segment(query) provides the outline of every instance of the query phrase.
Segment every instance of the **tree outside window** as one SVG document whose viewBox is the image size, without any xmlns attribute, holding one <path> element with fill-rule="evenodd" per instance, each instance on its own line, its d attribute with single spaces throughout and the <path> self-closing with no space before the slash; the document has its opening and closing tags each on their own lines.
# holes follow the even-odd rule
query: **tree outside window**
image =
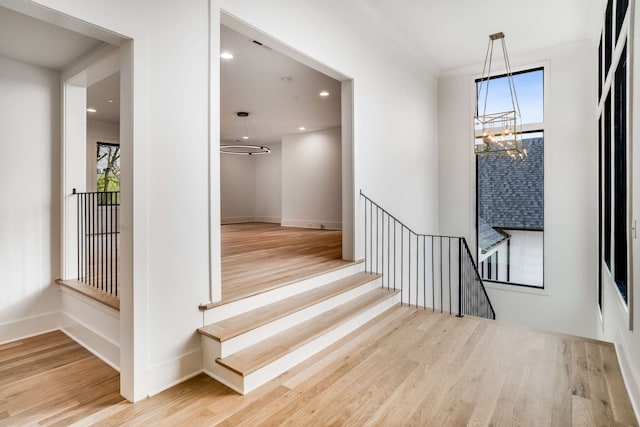
<svg viewBox="0 0 640 427">
<path fill-rule="evenodd" d="M 101 204 L 119 204 L 120 196 L 120 145 L 98 142 L 97 145 L 97 155 L 96 159 L 97 171 L 97 192 L 117 192 L 117 194 L 105 195 L 99 199 Z"/>
</svg>

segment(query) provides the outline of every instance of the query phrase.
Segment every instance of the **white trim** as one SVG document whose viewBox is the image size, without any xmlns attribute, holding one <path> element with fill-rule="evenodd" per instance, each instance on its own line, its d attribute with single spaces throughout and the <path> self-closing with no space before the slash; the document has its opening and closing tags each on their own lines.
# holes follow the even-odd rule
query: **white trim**
<svg viewBox="0 0 640 427">
<path fill-rule="evenodd" d="M 220 220 L 221 225 L 229 224 L 246 223 L 255 222 L 255 217 L 251 216 L 236 216 L 232 217 L 221 217 L 221 222 Z"/>
<path fill-rule="evenodd" d="M 59 329 L 60 319 L 60 312 L 52 312 L 44 314 L 36 315 L 0 324 L 0 345 L 10 342 L 35 336 L 54 331 Z"/>
<path fill-rule="evenodd" d="M 92 298 L 85 295 L 75 290 L 62 286 L 60 286 L 60 292 L 73 298 L 77 299 L 83 303 L 92 307 L 116 319 L 120 319 L 120 315 L 119 311 L 115 309 L 97 301 Z"/>
<path fill-rule="evenodd" d="M 614 347 L 616 351 L 616 355 L 624 383 L 634 412 L 637 420 L 640 420 L 640 377 L 637 372 L 633 369 L 633 365 L 626 358 L 623 345 L 614 342 Z"/>
<path fill-rule="evenodd" d="M 120 348 L 119 344 L 114 342 L 91 328 L 85 325 L 77 319 L 65 313 L 60 313 L 60 325 L 59 330 L 64 333 L 84 348 L 117 371 L 120 372 Z"/>
<path fill-rule="evenodd" d="M 202 367 L 202 350 L 199 346 L 198 348 L 190 351 L 182 355 L 163 362 L 158 363 L 148 367 L 147 371 L 148 385 L 148 396 L 152 396 L 194 377 L 203 372 Z"/>
<path fill-rule="evenodd" d="M 271 216 L 256 216 L 252 219 L 256 222 L 269 223 L 280 224 L 281 222 L 281 217 Z"/>
<path fill-rule="evenodd" d="M 312 228 L 317 229 L 342 230 L 342 223 L 337 221 L 322 220 L 312 219 L 314 220 L 294 219 L 282 219 L 281 225 L 285 227 Z"/>
</svg>

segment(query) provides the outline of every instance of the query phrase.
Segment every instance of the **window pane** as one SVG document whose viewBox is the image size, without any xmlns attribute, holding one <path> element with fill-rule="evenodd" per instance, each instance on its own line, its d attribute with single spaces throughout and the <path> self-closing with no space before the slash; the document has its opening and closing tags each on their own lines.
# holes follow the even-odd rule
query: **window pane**
<svg viewBox="0 0 640 427">
<path fill-rule="evenodd" d="M 626 84 L 627 80 L 626 63 L 626 45 L 615 73 L 615 93 L 614 132 L 615 136 L 614 143 L 614 195 L 615 199 L 614 208 L 614 279 L 625 302 L 627 302 L 627 184 L 627 166 L 626 143 L 627 122 L 626 118 L 627 112 L 627 105 Z"/>
<path fill-rule="evenodd" d="M 543 100 L 544 86 L 543 77 L 544 73 L 542 68 L 541 69 L 514 74 L 514 84 L 522 118 L 522 123 L 540 123 L 544 121 L 543 112 Z M 508 80 L 506 76 L 491 77 L 488 81 L 481 82 L 477 79 L 476 84 L 478 94 L 478 114 L 512 111 L 513 107 Z M 485 97 L 486 99 L 486 111 L 485 108 Z"/>
<path fill-rule="evenodd" d="M 616 38 L 620 37 L 620 34 L 628 6 L 628 0 L 617 0 L 616 9 Z"/>
<path fill-rule="evenodd" d="M 610 271 L 611 269 L 611 232 L 612 228 L 611 207 L 612 191 L 611 166 L 611 93 L 609 92 L 605 101 L 604 116 L 604 150 L 603 154 L 604 194 L 604 237 L 604 260 Z"/>
<path fill-rule="evenodd" d="M 97 143 L 97 155 L 96 159 L 97 171 L 97 192 L 120 192 L 120 146 L 115 144 L 100 143 Z M 117 204 L 119 202 L 119 193 L 115 199 Z"/>
<path fill-rule="evenodd" d="M 613 0 L 608 0 L 605 16 L 605 73 L 608 74 L 612 61 L 613 49 L 614 45 L 613 28 Z"/>
<path fill-rule="evenodd" d="M 521 160 L 508 157 L 485 157 L 481 156 L 477 157 L 478 247 L 479 268 L 483 279 L 537 287 L 543 287 L 544 255 L 544 140 L 542 132 L 525 136 L 523 141 L 529 155 Z"/>
</svg>

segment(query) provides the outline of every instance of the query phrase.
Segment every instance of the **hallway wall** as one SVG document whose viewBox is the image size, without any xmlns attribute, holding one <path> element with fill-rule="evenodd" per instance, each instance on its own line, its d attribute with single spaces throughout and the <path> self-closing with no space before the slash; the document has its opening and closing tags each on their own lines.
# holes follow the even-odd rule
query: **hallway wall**
<svg viewBox="0 0 640 427">
<path fill-rule="evenodd" d="M 0 343 L 55 327 L 60 303 L 58 287 L 53 282 L 59 275 L 60 171 L 59 161 L 60 151 L 60 76 L 58 72 L 0 57 L 0 182 L 2 186 L 2 201 L 0 211 L 0 270 L 2 277 L 0 288 Z"/>
</svg>

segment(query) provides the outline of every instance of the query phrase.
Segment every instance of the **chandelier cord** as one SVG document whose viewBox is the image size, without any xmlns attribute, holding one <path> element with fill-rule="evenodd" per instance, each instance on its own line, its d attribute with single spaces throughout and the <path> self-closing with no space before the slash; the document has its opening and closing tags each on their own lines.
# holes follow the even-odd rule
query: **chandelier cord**
<svg viewBox="0 0 640 427">
<path fill-rule="evenodd" d="M 486 110 L 490 83 L 491 77 L 490 79 L 492 67 L 493 49 L 493 42 L 490 40 L 487 50 L 487 53 L 485 59 L 485 63 L 483 69 L 483 76 L 487 76 L 485 81 L 486 81 L 485 95 L 484 100 L 483 111 L 483 115 L 486 115 Z M 481 91 L 482 89 L 482 80 L 481 81 Z M 488 60 L 488 69 L 486 68 L 487 64 Z"/>
<path fill-rule="evenodd" d="M 502 38 L 502 44 L 503 54 L 505 59 L 505 63 L 507 68 L 508 84 L 509 82 L 510 93 L 512 96 L 512 105 L 515 111 L 517 111 L 518 117 L 522 120 L 521 112 L 520 110 L 519 103 L 516 90 L 510 62 L 507 52 L 506 47 L 506 43 L 505 38 Z"/>
</svg>

